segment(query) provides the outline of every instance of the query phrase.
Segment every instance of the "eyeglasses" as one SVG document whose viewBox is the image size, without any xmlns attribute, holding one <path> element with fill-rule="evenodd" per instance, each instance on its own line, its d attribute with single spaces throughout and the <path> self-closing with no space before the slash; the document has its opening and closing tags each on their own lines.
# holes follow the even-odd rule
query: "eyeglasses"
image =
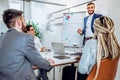
<svg viewBox="0 0 120 80">
<path fill-rule="evenodd" d="M 34 29 L 30 29 L 30 31 L 34 31 Z"/>
</svg>

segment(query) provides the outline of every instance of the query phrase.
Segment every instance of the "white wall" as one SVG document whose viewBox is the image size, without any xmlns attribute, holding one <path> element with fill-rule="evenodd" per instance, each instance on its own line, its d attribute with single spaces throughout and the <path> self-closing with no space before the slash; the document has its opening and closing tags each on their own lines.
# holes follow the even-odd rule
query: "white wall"
<svg viewBox="0 0 120 80">
<path fill-rule="evenodd" d="M 30 21 L 31 17 L 31 6 L 30 2 L 26 2 L 25 0 L 24 5 L 24 15 L 26 22 Z M 23 3 L 23 2 L 22 1 L 22 3 Z"/>
<path fill-rule="evenodd" d="M 7 28 L 3 21 L 2 16 L 4 10 L 8 8 L 9 8 L 8 0 L 0 0 L 0 36 L 3 31 L 3 34 L 6 30 L 7 32 Z"/>
<path fill-rule="evenodd" d="M 120 26 L 119 28 L 120 24 L 120 19 L 119 14 L 120 16 L 120 9 L 119 11 L 120 3 L 119 5 L 120 1 L 120 0 L 108 0 L 100 1 L 102 0 L 97 0 L 96 7 L 97 5 L 97 11 L 95 12 L 101 13 L 106 16 L 108 16 L 114 21 L 115 27 L 115 33 L 120 44 L 120 35 L 119 37 L 120 30 Z"/>
<path fill-rule="evenodd" d="M 33 2 L 31 2 L 31 20 L 35 22 L 36 23 L 38 23 L 40 30 L 43 31 L 46 26 L 46 14 L 44 9 L 44 5 L 39 3 Z"/>
</svg>

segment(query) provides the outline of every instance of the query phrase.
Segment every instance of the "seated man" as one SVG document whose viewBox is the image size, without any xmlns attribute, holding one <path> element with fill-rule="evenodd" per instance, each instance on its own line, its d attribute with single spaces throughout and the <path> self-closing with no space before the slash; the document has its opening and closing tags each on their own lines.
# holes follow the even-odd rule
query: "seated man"
<svg viewBox="0 0 120 80">
<path fill-rule="evenodd" d="M 82 51 L 82 55 L 78 66 L 78 76 L 77 80 L 86 80 L 87 76 L 87 74 L 88 76 L 90 72 L 93 67 L 96 63 L 97 61 L 97 68 L 96 75 L 94 79 L 97 77 L 99 69 L 101 59 L 107 58 L 114 59 L 118 56 L 120 51 L 120 47 L 115 36 L 113 32 L 114 32 L 114 24 L 112 20 L 108 17 L 103 16 L 95 20 L 94 27 L 95 29 L 94 38 L 98 38 L 96 40 L 94 39 L 88 40 L 85 45 L 85 46 Z"/>
<path fill-rule="evenodd" d="M 39 38 L 36 36 L 35 35 L 35 31 L 33 27 L 31 26 L 33 25 L 28 25 L 26 26 L 27 32 L 27 33 L 32 35 L 34 38 L 35 46 L 37 50 L 42 52 L 45 51 L 45 47 L 43 47 L 41 43 Z"/>
<path fill-rule="evenodd" d="M 33 25 L 28 25 L 26 26 L 27 32 L 27 33 L 32 35 L 34 37 L 34 41 L 36 49 L 39 51 L 43 52 L 45 49 L 45 47 L 42 47 L 42 45 L 39 38 L 36 36 L 35 35 L 35 31 L 33 27 L 31 26 Z M 43 69 L 39 69 L 39 74 L 38 78 L 42 77 L 42 80 L 48 80 L 47 75 L 47 70 Z"/>
</svg>

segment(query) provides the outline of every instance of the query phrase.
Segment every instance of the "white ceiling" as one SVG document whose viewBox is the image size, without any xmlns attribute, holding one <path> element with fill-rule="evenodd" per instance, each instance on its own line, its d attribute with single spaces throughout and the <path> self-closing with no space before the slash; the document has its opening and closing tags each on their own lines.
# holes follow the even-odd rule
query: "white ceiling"
<svg viewBox="0 0 120 80">
<path fill-rule="evenodd" d="M 56 5 L 58 4 L 60 6 L 65 6 L 66 5 L 66 1 L 68 0 L 32 0 L 30 1 L 34 1 L 38 2 L 36 1 L 43 3 L 41 2 L 49 3 L 53 4 L 52 3 Z"/>
<path fill-rule="evenodd" d="M 32 1 L 42 3 L 51 4 L 61 6 L 65 6 L 67 1 L 68 0 L 23 0 L 26 1 Z M 8 0 L 11 1 L 24 1 L 22 0 Z"/>
<path fill-rule="evenodd" d="M 40 3 L 49 4 L 59 6 L 66 6 L 66 5 L 68 6 L 66 7 L 71 6 L 82 3 L 90 1 L 93 1 L 91 0 L 9 0 L 12 1 L 32 1 Z"/>
<path fill-rule="evenodd" d="M 66 0 L 38 0 L 41 1 L 52 2 L 54 3 L 65 4 L 64 2 L 66 2 Z"/>
</svg>

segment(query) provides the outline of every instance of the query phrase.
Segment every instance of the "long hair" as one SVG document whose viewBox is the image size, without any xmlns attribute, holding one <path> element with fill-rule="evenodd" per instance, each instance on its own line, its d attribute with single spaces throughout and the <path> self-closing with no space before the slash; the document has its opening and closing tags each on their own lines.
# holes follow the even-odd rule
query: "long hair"
<svg viewBox="0 0 120 80">
<path fill-rule="evenodd" d="M 94 80 L 97 78 L 98 72 L 100 67 L 100 63 L 101 59 L 107 58 L 111 59 L 115 59 L 119 54 L 120 56 L 120 45 L 118 43 L 116 38 L 114 34 L 114 28 L 115 30 L 114 25 L 114 24 L 111 18 L 104 16 L 101 17 L 95 20 L 94 25 L 95 32 L 94 34 L 94 38 L 97 38 L 98 41 L 97 46 L 97 69 L 96 74 L 94 78 Z"/>
</svg>

